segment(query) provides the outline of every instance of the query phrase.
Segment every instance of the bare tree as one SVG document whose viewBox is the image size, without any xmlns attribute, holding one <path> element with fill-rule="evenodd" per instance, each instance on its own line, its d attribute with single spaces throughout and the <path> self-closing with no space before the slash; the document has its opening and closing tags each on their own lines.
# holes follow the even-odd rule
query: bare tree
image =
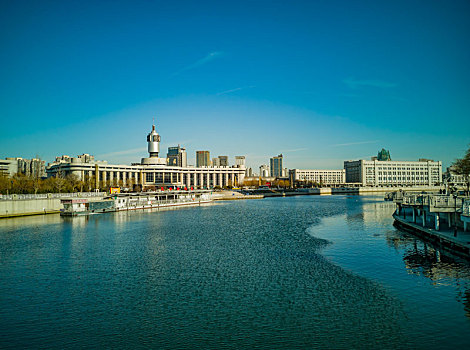
<svg viewBox="0 0 470 350">
<path fill-rule="evenodd" d="M 459 159 L 458 159 L 452 164 L 456 173 L 460 175 L 463 175 L 465 179 L 467 187 L 467 195 L 469 194 L 470 190 L 470 147 L 469 147 L 466 152 L 463 158 Z"/>
<path fill-rule="evenodd" d="M 59 168 L 56 173 L 53 182 L 53 187 L 56 192 L 61 193 L 61 192 L 64 188 L 66 186 L 66 182 L 64 173 L 60 167 Z"/>
</svg>

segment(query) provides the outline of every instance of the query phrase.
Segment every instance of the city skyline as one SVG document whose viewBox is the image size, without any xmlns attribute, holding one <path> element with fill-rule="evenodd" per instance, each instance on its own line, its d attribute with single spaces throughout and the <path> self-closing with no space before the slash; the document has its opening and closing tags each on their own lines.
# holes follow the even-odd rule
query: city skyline
<svg viewBox="0 0 470 350">
<path fill-rule="evenodd" d="M 56 156 L 88 153 L 111 163 L 129 164 L 146 155 L 145 135 L 154 117 L 158 133 L 162 135 L 161 150 L 180 144 L 187 149 L 189 163 L 195 165 L 195 151 L 208 149 L 213 154 L 228 155 L 232 164 L 236 155 L 246 155 L 246 166 L 255 169 L 282 152 L 286 168 L 342 169 L 344 160 L 368 159 L 383 148 L 390 150 L 392 160 L 414 160 L 426 158 L 443 161 L 443 169 L 462 156 L 469 145 L 470 115 L 469 24 L 470 5 L 464 1 L 444 3 L 418 1 L 410 2 L 350 3 L 345 1 L 280 3 L 268 2 L 207 3 L 181 2 L 170 4 L 158 1 L 141 3 L 122 2 L 117 5 L 91 3 L 29 2 L 3 4 L 1 14 L 2 37 L 0 117 L 0 157 L 42 158 L 50 163 Z"/>
</svg>

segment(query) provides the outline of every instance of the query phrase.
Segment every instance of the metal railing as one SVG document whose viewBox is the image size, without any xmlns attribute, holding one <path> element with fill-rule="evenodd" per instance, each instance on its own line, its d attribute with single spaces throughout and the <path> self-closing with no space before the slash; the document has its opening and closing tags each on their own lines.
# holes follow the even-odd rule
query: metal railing
<svg viewBox="0 0 470 350">
<path fill-rule="evenodd" d="M 87 197 L 102 197 L 106 195 L 106 192 L 77 192 L 75 193 L 56 193 L 34 194 L 18 194 L 0 195 L 0 200 L 4 201 L 13 200 L 25 200 L 48 199 L 66 198 Z"/>
<path fill-rule="evenodd" d="M 447 195 L 433 195 L 435 196 L 430 196 L 430 203 L 429 205 L 434 207 L 437 208 L 452 208 L 461 209 L 464 203 L 468 198 L 466 197 Z"/>
<path fill-rule="evenodd" d="M 421 194 L 404 194 L 402 198 L 402 202 L 403 204 L 412 205 L 422 205 L 425 199 L 425 197 Z"/>
<path fill-rule="evenodd" d="M 121 209 L 130 209 L 138 207 L 153 206 L 153 207 L 158 206 L 163 206 L 171 204 L 192 203 L 197 203 L 201 201 L 206 201 L 212 199 L 209 197 L 199 197 L 195 198 L 182 198 L 163 200 L 157 200 L 153 199 L 149 200 L 148 198 L 139 198 L 131 200 L 125 202 L 117 203 L 116 208 Z"/>
<path fill-rule="evenodd" d="M 466 216 L 470 216 L 470 199 L 466 199 L 463 201 L 462 208 L 462 215 Z"/>
<path fill-rule="evenodd" d="M 401 198 L 394 197 L 394 201 L 407 205 L 415 205 L 428 206 L 437 209 L 450 209 L 454 208 L 456 212 L 468 213 L 463 215 L 469 216 L 470 197 L 459 196 L 440 194 L 422 194 L 404 193 Z"/>
</svg>

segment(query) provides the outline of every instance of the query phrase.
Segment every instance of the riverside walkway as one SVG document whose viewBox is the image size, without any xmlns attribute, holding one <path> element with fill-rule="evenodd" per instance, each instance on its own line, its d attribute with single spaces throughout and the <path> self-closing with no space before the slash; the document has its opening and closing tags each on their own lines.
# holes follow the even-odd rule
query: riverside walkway
<svg viewBox="0 0 470 350">
<path fill-rule="evenodd" d="M 400 228 L 413 233 L 437 245 L 453 254 L 461 257 L 470 260 L 470 234 L 469 230 L 470 214 L 470 198 L 466 196 L 407 193 L 396 193 L 393 197 L 393 201 L 397 204 L 397 208 L 393 216 L 395 220 L 395 225 Z"/>
</svg>

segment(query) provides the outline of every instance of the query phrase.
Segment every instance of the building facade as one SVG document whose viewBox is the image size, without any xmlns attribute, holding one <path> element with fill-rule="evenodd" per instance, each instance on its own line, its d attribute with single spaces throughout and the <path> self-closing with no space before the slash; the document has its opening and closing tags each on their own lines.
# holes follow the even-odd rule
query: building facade
<svg viewBox="0 0 470 350">
<path fill-rule="evenodd" d="M 35 178 L 41 178 L 46 177 L 45 165 L 45 161 L 37 158 L 29 159 L 18 158 L 18 172 Z"/>
<path fill-rule="evenodd" d="M 7 158 L 5 159 L 0 159 L 0 174 L 6 176 L 11 176 L 15 175 L 18 171 L 18 161 L 14 158 Z"/>
<path fill-rule="evenodd" d="M 266 178 L 270 176 L 269 166 L 265 164 L 264 164 L 259 167 L 260 175 L 260 177 Z"/>
<path fill-rule="evenodd" d="M 205 166 L 197 167 L 189 166 L 183 167 L 167 165 L 166 158 L 158 158 L 159 145 L 153 143 L 159 143 L 160 139 L 154 128 L 147 138 L 149 154 L 148 158 L 142 158 L 141 162 L 130 165 L 118 165 L 92 160 L 80 160 L 69 157 L 70 161 L 64 161 L 64 157 L 48 166 L 47 171 L 48 176 L 66 176 L 73 173 L 81 180 L 92 183 L 95 188 L 102 188 L 108 186 L 116 186 L 131 187 L 135 185 L 139 185 L 146 189 L 168 186 L 185 188 L 206 188 L 236 186 L 244 182 L 245 168 L 229 167 L 209 167 Z"/>
<path fill-rule="evenodd" d="M 296 169 L 290 169 L 289 172 L 289 178 L 292 184 L 295 183 L 315 183 L 329 186 L 334 185 L 338 185 L 346 183 L 345 169 L 337 170 L 318 170 L 314 169 L 310 170 Z"/>
<path fill-rule="evenodd" d="M 377 156 L 377 160 L 382 161 L 390 161 L 392 160 L 389 151 L 382 148 L 383 149 L 379 151 Z"/>
<path fill-rule="evenodd" d="M 275 157 L 271 158 L 270 159 L 270 176 L 273 177 L 283 177 L 283 155 L 281 154 Z"/>
<path fill-rule="evenodd" d="M 26 159 L 19 157 L 14 158 L 7 158 L 4 160 L 0 160 L 0 171 L 5 174 L 12 176 L 17 173 L 36 178 L 41 178 L 46 177 L 46 171 L 45 161 L 37 158 L 30 159 Z"/>
<path fill-rule="evenodd" d="M 186 167 L 187 165 L 187 156 L 186 149 L 181 147 L 179 145 L 175 147 L 170 147 L 168 148 L 167 159 L 167 163 L 169 166 L 173 166 Z"/>
<path fill-rule="evenodd" d="M 228 156 L 218 156 L 219 162 L 219 166 L 225 166 L 223 167 L 229 166 Z"/>
<path fill-rule="evenodd" d="M 235 165 L 239 167 L 246 167 L 246 157 L 244 156 L 235 156 Z"/>
<path fill-rule="evenodd" d="M 344 161 L 344 167 L 346 174 L 346 183 L 357 183 L 363 186 L 432 186 L 442 182 L 442 165 L 441 161 L 435 162 L 431 160 L 415 161 L 401 161 L 358 160 L 354 161 Z"/>
<path fill-rule="evenodd" d="M 196 167 L 207 167 L 211 166 L 210 156 L 210 152 L 208 151 L 196 151 Z"/>
</svg>

